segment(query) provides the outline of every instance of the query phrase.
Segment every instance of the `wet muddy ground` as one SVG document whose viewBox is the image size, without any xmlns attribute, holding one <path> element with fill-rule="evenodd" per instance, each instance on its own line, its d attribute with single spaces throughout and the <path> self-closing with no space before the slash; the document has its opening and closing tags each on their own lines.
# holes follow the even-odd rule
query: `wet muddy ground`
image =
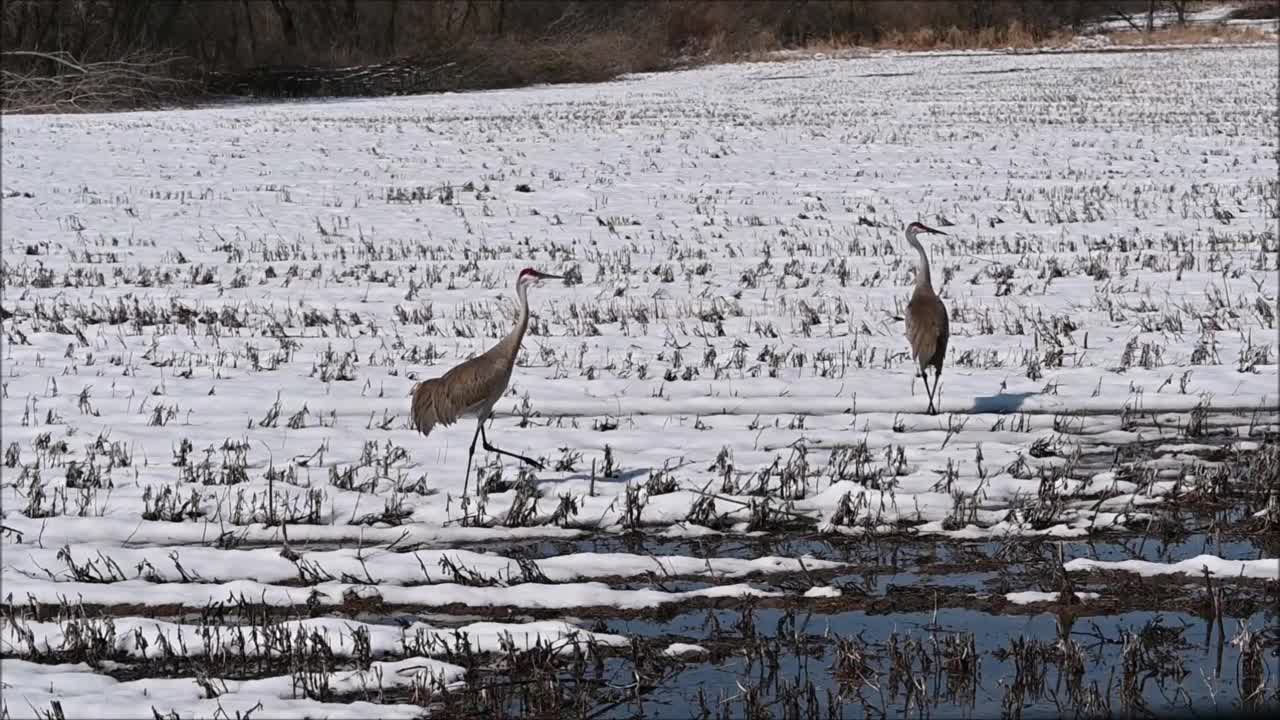
<svg viewBox="0 0 1280 720">
<path fill-rule="evenodd" d="M 747 582 L 763 595 L 679 598 L 650 607 L 582 606 L 568 610 L 525 606 L 405 605 L 354 595 L 338 607 L 270 606 L 242 597 L 206 607 L 85 604 L 70 598 L 56 606 L 7 598 L 6 623 L 53 621 L 86 639 L 36 658 L 43 663 L 86 662 L 117 680 L 163 677 L 326 677 L 335 671 L 368 667 L 370 652 L 336 653 L 320 638 L 269 657 L 167 653 L 144 660 L 122 654 L 94 630 L 105 618 L 144 617 L 211 627 L 269 627 L 286 620 L 327 616 L 400 629 L 419 621 L 449 629 L 481 621 L 515 623 L 554 619 L 628 639 L 620 646 L 510 642 L 498 652 L 477 652 L 464 641 L 419 648 L 420 653 L 467 668 L 466 682 L 361 691 L 359 697 L 303 681 L 302 695 L 326 701 L 413 704 L 441 717 L 738 718 L 1153 716 L 1242 710 L 1262 713 L 1280 707 L 1280 584 L 1276 573 L 1245 577 L 1195 569 L 1147 575 L 1129 568 L 1085 569 L 1073 561 L 1143 561 L 1168 565 L 1208 556 L 1228 562 L 1280 558 L 1280 529 L 1275 525 L 1277 437 L 1265 430 L 1247 453 L 1226 453 L 1231 436 L 1197 438 L 1196 448 L 1169 441 L 1077 452 L 1071 469 L 1083 478 L 1117 467 L 1155 467 L 1166 478 L 1174 453 L 1185 462 L 1211 457 L 1244 463 L 1253 477 L 1232 474 L 1147 508 L 1132 521 L 1074 539 L 1017 536 L 966 542 L 896 533 L 849 536 L 815 529 L 666 538 L 642 531 L 553 539 L 470 544 L 465 549 L 532 561 L 581 553 L 626 553 L 654 558 L 657 571 L 590 579 L 612 589 L 676 592 Z M 732 577 L 664 572 L 663 557 L 750 558 L 769 556 L 838 561 L 842 566 Z M 529 582 L 516 589 L 544 593 L 549 585 Z"/>
</svg>

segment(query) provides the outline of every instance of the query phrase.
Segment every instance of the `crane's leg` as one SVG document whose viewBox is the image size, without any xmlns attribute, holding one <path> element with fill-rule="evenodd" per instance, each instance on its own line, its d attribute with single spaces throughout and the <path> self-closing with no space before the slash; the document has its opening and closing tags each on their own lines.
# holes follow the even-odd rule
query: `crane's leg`
<svg viewBox="0 0 1280 720">
<path fill-rule="evenodd" d="M 925 387 L 926 394 L 928 394 L 928 379 L 924 369 L 920 367 L 919 377 L 922 381 Z M 913 376 L 912 387 L 912 395 L 914 398 L 914 384 L 917 376 Z"/>
<path fill-rule="evenodd" d="M 468 492 L 470 473 L 475 450 L 476 442 L 480 435 L 483 427 L 484 420 L 482 418 L 478 423 L 476 431 L 473 435 L 473 438 L 468 451 L 468 460 L 466 474 L 464 477 L 464 490 L 463 495 L 465 498 Z"/>
<path fill-rule="evenodd" d="M 530 458 L 514 453 L 500 449 L 490 444 L 484 431 L 482 422 L 480 428 L 480 432 L 483 446 L 486 451 L 495 452 L 499 454 L 508 456 L 522 461 L 535 467 L 540 470 L 544 469 L 543 464 Z"/>
<path fill-rule="evenodd" d="M 932 386 L 934 399 L 937 404 L 940 404 L 941 396 L 939 386 L 941 378 L 941 368 L 936 368 L 935 372 L 933 384 Z M 935 413 L 939 412 L 935 404 Z"/>
<path fill-rule="evenodd" d="M 928 407 L 926 411 L 928 414 L 933 415 L 937 413 L 933 399 L 933 390 L 930 386 L 926 370 L 922 369 L 921 374 L 921 378 L 925 386 L 925 388 L 928 398 Z M 934 387 L 936 387 L 936 381 L 935 379 Z"/>
<path fill-rule="evenodd" d="M 933 381 L 929 388 L 929 407 L 930 413 L 935 415 L 939 413 L 936 402 L 940 400 L 940 395 L 938 391 L 940 379 L 940 372 L 935 371 Z"/>
</svg>

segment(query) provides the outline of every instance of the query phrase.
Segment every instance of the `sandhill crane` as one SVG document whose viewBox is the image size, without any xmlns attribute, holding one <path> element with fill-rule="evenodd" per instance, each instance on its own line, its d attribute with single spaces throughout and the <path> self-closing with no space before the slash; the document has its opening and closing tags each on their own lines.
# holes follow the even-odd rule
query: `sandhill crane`
<svg viewBox="0 0 1280 720">
<path fill-rule="evenodd" d="M 913 221 L 906 229 L 907 242 L 919 253 L 919 263 L 914 290 L 908 303 L 905 322 L 907 336 L 912 349 L 912 357 L 917 364 L 929 398 L 928 414 L 936 414 L 934 396 L 941 374 L 949 336 L 949 322 L 946 307 L 932 288 L 929 261 L 925 250 L 917 237 L 919 233 L 948 234 Z M 936 370 L 932 389 L 929 383 L 926 371 L 930 366 Z"/>
<path fill-rule="evenodd" d="M 449 426 L 462 417 L 475 417 L 479 421 L 469 448 L 463 495 L 467 494 L 470 472 L 477 438 L 482 439 L 484 450 L 515 458 L 542 470 L 543 465 L 533 459 L 492 446 L 485 435 L 484 426 L 496 404 L 507 388 L 529 319 L 527 289 L 545 279 L 558 279 L 562 276 L 548 274 L 526 267 L 518 275 L 515 287 L 519 303 L 516 323 L 509 333 L 485 353 L 462 362 L 441 376 L 418 383 L 413 388 L 411 410 L 413 427 L 426 436 L 437 424 Z"/>
</svg>

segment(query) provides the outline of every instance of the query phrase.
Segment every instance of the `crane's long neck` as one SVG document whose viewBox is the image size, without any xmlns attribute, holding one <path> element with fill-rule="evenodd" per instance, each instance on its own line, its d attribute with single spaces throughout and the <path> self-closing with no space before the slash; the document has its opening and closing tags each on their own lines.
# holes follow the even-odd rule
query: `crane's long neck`
<svg viewBox="0 0 1280 720">
<path fill-rule="evenodd" d="M 523 283 L 518 283 L 516 290 L 518 302 L 516 323 L 503 342 L 509 345 L 508 352 L 513 361 L 518 352 L 527 329 L 529 318 L 529 308 L 527 296 L 527 285 Z"/>
<path fill-rule="evenodd" d="M 931 280 L 930 265 L 925 249 L 918 239 L 917 234 L 914 230 L 909 230 L 907 234 L 908 243 L 916 250 L 919 256 L 919 261 L 916 279 L 916 288 L 932 289 Z"/>
</svg>

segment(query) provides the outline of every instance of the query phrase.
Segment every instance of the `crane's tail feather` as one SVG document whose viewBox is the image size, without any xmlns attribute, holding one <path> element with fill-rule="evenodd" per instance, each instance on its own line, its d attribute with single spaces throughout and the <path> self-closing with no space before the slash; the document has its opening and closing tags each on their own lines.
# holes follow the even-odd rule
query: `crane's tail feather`
<svg viewBox="0 0 1280 720">
<path fill-rule="evenodd" d="M 414 387 L 411 408 L 411 426 L 424 435 L 428 435 L 437 424 L 448 426 L 457 420 L 458 415 L 448 398 L 449 386 L 439 378 L 435 378 L 417 383 Z"/>
<path fill-rule="evenodd" d="M 411 426 L 425 436 L 430 434 L 436 422 L 436 414 L 434 410 L 434 394 L 432 390 L 433 380 L 427 380 L 415 384 L 412 391 L 411 414 Z"/>
</svg>

